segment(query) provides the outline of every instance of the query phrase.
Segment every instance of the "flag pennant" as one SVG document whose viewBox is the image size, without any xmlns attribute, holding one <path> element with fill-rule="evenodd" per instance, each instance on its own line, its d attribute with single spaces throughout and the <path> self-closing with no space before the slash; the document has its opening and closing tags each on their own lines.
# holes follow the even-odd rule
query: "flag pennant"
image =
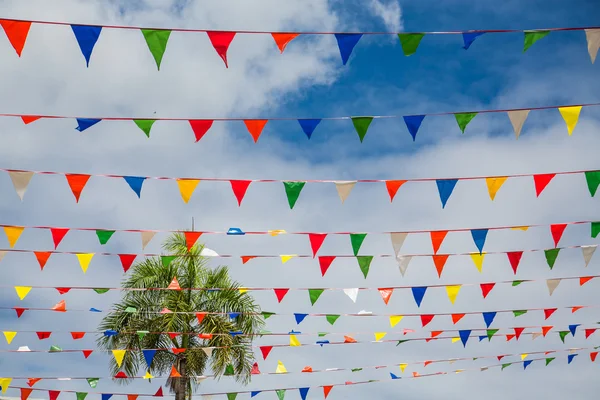
<svg viewBox="0 0 600 400">
<path fill-rule="evenodd" d="M 24 124 L 27 125 L 38 120 L 42 118 L 41 116 L 30 116 L 22 115 L 21 118 Z"/>
<path fill-rule="evenodd" d="M 9 176 L 13 184 L 15 190 L 21 201 L 23 201 L 24 195 L 27 189 L 29 183 L 34 174 L 33 172 L 29 171 L 8 171 Z"/>
<path fill-rule="evenodd" d="M 114 230 L 96 230 L 96 234 L 98 238 L 101 245 L 105 245 L 109 240 L 115 232 Z"/>
<path fill-rule="evenodd" d="M 591 236 L 592 238 L 596 238 L 600 232 L 600 222 L 592 222 L 591 225 Z"/>
<path fill-rule="evenodd" d="M 251 135 L 252 136 L 255 143 L 257 143 L 258 140 L 264 128 L 268 121 L 269 120 L 244 120 L 244 123 L 248 131 Z"/>
<path fill-rule="evenodd" d="M 84 273 L 86 273 L 90 263 L 95 253 L 77 253 L 76 256 L 79 262 L 80 266 Z"/>
<path fill-rule="evenodd" d="M 304 388 L 299 388 L 299 392 L 302 400 L 306 400 L 308 392 L 310 388 L 308 387 Z"/>
<path fill-rule="evenodd" d="M 323 277 L 336 257 L 334 256 L 318 256 L 320 268 L 322 275 Z"/>
<path fill-rule="evenodd" d="M 394 327 L 403 319 L 403 316 L 401 315 L 393 315 L 389 317 L 390 326 L 393 328 Z"/>
<path fill-rule="evenodd" d="M 12 341 L 17 334 L 17 332 L 11 331 L 4 331 L 3 333 L 5 337 L 7 344 L 11 344 Z"/>
<path fill-rule="evenodd" d="M 556 310 L 557 312 L 557 308 L 554 308 L 550 309 L 544 309 L 544 313 L 545 319 L 546 321 Z"/>
<path fill-rule="evenodd" d="M 125 273 L 128 271 L 137 256 L 136 254 L 120 254 L 118 255 L 122 265 L 122 267 Z"/>
<path fill-rule="evenodd" d="M 278 374 L 286 374 L 287 372 L 287 370 L 284 365 L 279 359 L 278 362 L 277 367 L 275 373 Z"/>
<path fill-rule="evenodd" d="M 432 256 L 434 264 L 438 274 L 438 277 L 442 278 L 441 277 L 442 272 L 445 265 L 449 256 L 450 255 L 447 254 L 443 255 L 434 255 Z"/>
<path fill-rule="evenodd" d="M 486 298 L 490 291 L 494 288 L 495 284 L 496 283 L 481 283 L 480 286 L 484 300 Z"/>
<path fill-rule="evenodd" d="M 371 261 L 372 263 L 373 256 L 357 256 L 357 261 L 359 265 L 359 267 L 365 278 L 366 279 L 369 272 Z"/>
<path fill-rule="evenodd" d="M 486 32 L 463 32 L 462 34 L 464 45 L 463 49 L 468 50 L 473 42 L 474 42 L 476 38 L 484 34 Z"/>
<path fill-rule="evenodd" d="M 20 399 L 23 400 L 27 400 L 33 389 L 29 388 L 20 388 Z"/>
<path fill-rule="evenodd" d="M 397 259 L 400 255 L 400 252 L 403 245 L 408 235 L 408 233 L 398 232 L 391 232 L 390 235 L 391 240 L 394 251 L 394 255 L 395 255 Z"/>
<path fill-rule="evenodd" d="M 486 332 L 486 336 L 487 334 L 488 341 L 491 341 L 492 337 L 498 332 L 498 329 L 487 329 Z M 503 356 L 500 356 L 499 359 L 500 360 Z"/>
<path fill-rule="evenodd" d="M 416 140 L 416 136 L 421 125 L 425 117 L 425 115 L 413 115 L 409 116 L 404 116 L 403 118 L 408 130 L 414 141 Z"/>
<path fill-rule="evenodd" d="M 310 234 L 308 234 L 313 256 L 314 259 L 316 255 L 327 235 L 327 234 L 308 233 Z"/>
<path fill-rule="evenodd" d="M 90 175 L 82 174 L 65 174 L 66 179 L 69 186 L 75 198 L 77 203 L 78 203 L 82 191 L 90 178 Z"/>
<path fill-rule="evenodd" d="M 471 253 L 470 255 L 478 271 L 479 271 L 481 274 L 482 270 L 483 263 L 486 253 L 484 252 L 480 254 L 478 253 Z"/>
<path fill-rule="evenodd" d="M 308 289 L 310 301 L 311 301 L 311 305 L 314 306 L 314 305 L 324 291 L 324 289 Z"/>
<path fill-rule="evenodd" d="M 51 332 L 36 332 L 36 336 L 37 335 L 39 340 L 44 340 L 50 338 L 51 334 Z"/>
<path fill-rule="evenodd" d="M 254 256 L 241 256 L 242 264 L 245 264 L 252 259 L 257 258 Z"/>
<path fill-rule="evenodd" d="M 227 52 L 231 43 L 235 36 L 237 32 L 215 31 L 206 31 L 212 45 L 219 56 L 223 61 L 227 69 L 228 67 Z"/>
<path fill-rule="evenodd" d="M 34 252 L 35 255 L 38 262 L 40 266 L 41 270 L 43 270 L 49 258 L 52 253 L 50 252 Z"/>
<path fill-rule="evenodd" d="M 414 299 L 419 308 L 426 292 L 427 288 L 428 287 L 413 287 L 411 288 Z"/>
<path fill-rule="evenodd" d="M 146 178 L 144 177 L 124 176 L 124 179 L 132 190 L 135 192 L 139 199 L 141 196 L 141 192 L 143 184 Z"/>
<path fill-rule="evenodd" d="M 112 350 L 113 355 L 118 366 L 120 368 L 122 364 L 126 351 L 127 350 Z"/>
<path fill-rule="evenodd" d="M 97 26 L 71 25 L 72 30 L 77 41 L 79 45 L 81 51 L 86 61 L 86 65 L 89 67 L 90 58 L 94 47 L 102 31 L 102 27 Z"/>
<path fill-rule="evenodd" d="M 172 365 L 172 368 L 169 376 L 172 378 L 175 377 L 182 377 L 180 373 L 177 370 L 175 365 Z"/>
<path fill-rule="evenodd" d="M 585 31 L 588 47 L 588 52 L 593 65 L 595 61 L 597 56 L 598 51 L 600 48 L 600 29 L 585 29 Z"/>
<path fill-rule="evenodd" d="M 301 344 L 297 338 L 296 335 L 292 334 L 290 334 L 290 347 L 297 347 L 301 346 Z"/>
<path fill-rule="evenodd" d="M 555 264 L 558 255 L 560 251 L 560 248 L 554 248 L 556 249 L 552 249 L 544 250 L 545 256 L 549 267 L 550 267 L 551 270 Z"/>
<path fill-rule="evenodd" d="M 330 386 L 323 386 L 324 396 L 325 400 L 326 399 L 333 387 L 333 385 L 328 385 Z"/>
<path fill-rule="evenodd" d="M 561 281 L 561 279 L 547 279 L 546 281 L 550 297 L 552 295 L 554 291 L 560 283 Z"/>
<path fill-rule="evenodd" d="M 466 128 L 469 123 L 475 118 L 478 113 L 474 112 L 470 113 L 458 113 L 454 114 L 457 123 L 462 133 L 464 134 Z"/>
<path fill-rule="evenodd" d="M 509 111 L 507 113 L 513 128 L 517 140 L 521 134 L 522 128 L 529 114 L 530 110 L 515 110 Z"/>
<path fill-rule="evenodd" d="M 551 234 L 553 238 L 555 245 L 556 248 L 567 226 L 567 224 L 553 224 L 551 225 L 550 226 Z"/>
<path fill-rule="evenodd" d="M 289 182 L 285 181 L 287 182 L 283 182 L 290 209 L 293 209 L 304 186 L 305 186 L 306 182 Z"/>
<path fill-rule="evenodd" d="M 386 182 L 385 180 L 386 188 L 390 197 L 390 201 L 393 202 L 395 196 L 398 190 L 403 184 L 407 182 L 406 180 L 387 180 Z M 600 183 L 600 178 L 599 181 Z"/>
<path fill-rule="evenodd" d="M 452 318 L 453 324 L 455 324 L 461 320 L 465 315 L 466 314 L 463 313 L 459 314 L 452 314 Z"/>
<path fill-rule="evenodd" d="M 422 324 L 422 327 L 424 327 L 430 323 L 431 322 L 435 315 L 431 314 L 429 315 L 422 315 L 420 316 Z"/>
<path fill-rule="evenodd" d="M 335 34 L 335 35 L 342 60 L 343 65 L 346 65 L 352 52 L 354 48 L 361 38 L 363 34 Z"/>
<path fill-rule="evenodd" d="M 350 233 L 350 238 L 354 256 L 358 256 L 358 254 L 363 242 L 367 235 L 366 233 Z"/>
<path fill-rule="evenodd" d="M 489 195 L 491 200 L 493 201 L 498 191 L 506 181 L 508 177 L 495 177 L 491 178 L 486 178 L 486 183 L 488 190 Z"/>
<path fill-rule="evenodd" d="M 347 198 L 357 182 L 355 181 L 336 181 L 335 183 L 338 194 L 342 203 L 343 204 Z"/>
<path fill-rule="evenodd" d="M 160 69 L 161 63 L 166 49 L 171 32 L 171 30 L 162 30 L 144 29 L 140 29 L 144 37 L 148 47 L 156 63 L 158 71 Z"/>
<path fill-rule="evenodd" d="M 278 400 L 284 400 L 286 389 L 278 389 L 277 391 L 276 389 L 276 395 L 277 393 Z"/>
<path fill-rule="evenodd" d="M 523 52 L 525 52 L 535 43 L 549 34 L 551 32 L 548 30 L 530 30 L 528 31 L 524 31 L 524 47 Z"/>
<path fill-rule="evenodd" d="M 444 208 L 456 185 L 459 179 L 442 179 L 440 180 L 436 180 L 436 182 L 440 198 L 442 204 L 442 208 Z"/>
<path fill-rule="evenodd" d="M 22 21 L 0 20 L 0 24 L 2 27 L 8 39 L 12 46 L 15 50 L 19 57 L 20 57 L 23 49 L 26 42 L 29 31 L 31 26 L 31 22 L 27 21 Z"/>
<path fill-rule="evenodd" d="M 437 253 L 443 241 L 448 233 L 448 231 L 431 231 L 430 234 L 433 250 L 434 254 L 438 254 Z"/>
<path fill-rule="evenodd" d="M 62 312 L 66 312 L 66 304 L 65 300 L 61 300 L 60 302 L 55 305 L 51 308 L 53 311 Z"/>
<path fill-rule="evenodd" d="M 289 290 L 289 288 L 281 288 L 279 289 L 273 289 L 279 303 L 280 303 L 288 292 Z"/>
<path fill-rule="evenodd" d="M 281 260 L 282 264 L 284 264 L 293 258 L 297 257 L 297 255 L 280 255 Z"/>
<path fill-rule="evenodd" d="M 471 234 L 477 248 L 478 248 L 480 256 L 483 252 L 483 249 L 486 239 L 488 233 L 488 229 L 473 229 L 472 231 L 471 229 Z"/>
<path fill-rule="evenodd" d="M 489 328 L 493 321 L 496 315 L 496 312 L 485 312 L 483 313 L 482 313 L 486 327 Z"/>
<path fill-rule="evenodd" d="M 562 342 L 565 343 L 565 339 L 566 337 L 569 333 L 569 331 L 559 331 L 559 336 Z"/>
<path fill-rule="evenodd" d="M 281 54 L 283 53 L 287 45 L 294 39 L 300 35 L 297 33 L 271 33 L 272 36 L 276 44 L 279 49 Z"/>
<path fill-rule="evenodd" d="M 84 338 L 85 336 L 85 332 L 70 332 L 71 335 L 73 340 L 79 340 Z"/>
<path fill-rule="evenodd" d="M 537 175 L 533 175 L 535 189 L 536 191 L 536 196 L 539 197 L 539 196 L 546 187 L 555 176 L 557 174 L 539 174 Z"/>
<path fill-rule="evenodd" d="M 446 289 L 448 297 L 451 303 L 454 304 L 457 296 L 461 288 L 461 285 L 449 285 L 451 286 L 446 286 Z"/>
<path fill-rule="evenodd" d="M 189 252 L 202 234 L 203 232 L 186 231 L 184 233 L 188 250 Z"/>
<path fill-rule="evenodd" d="M 20 300 L 24 300 L 24 299 L 28 294 L 32 288 L 33 287 L 19 286 L 15 286 L 14 288 Z"/>
<path fill-rule="evenodd" d="M 571 136 L 577 124 L 582 107 L 580 106 L 572 106 L 568 107 L 559 107 L 558 109 L 564 120 L 567 127 L 569 136 Z"/>
<path fill-rule="evenodd" d="M 545 361 L 546 364 L 545 365 L 547 366 L 556 358 L 554 357 L 550 358 L 546 358 Z"/>
<path fill-rule="evenodd" d="M 180 291 L 181 289 L 181 288 L 178 281 L 176 276 L 175 276 L 167 288 L 169 290 L 175 290 Z"/>
<path fill-rule="evenodd" d="M 376 332 L 374 333 L 375 339 L 375 341 L 378 342 L 382 340 L 387 334 L 387 332 Z"/>
<path fill-rule="evenodd" d="M 385 304 L 388 305 L 389 301 L 394 290 L 393 288 L 379 288 L 378 290 Z"/>
<path fill-rule="evenodd" d="M 2 390 L 2 394 L 5 394 L 9 387 L 12 381 L 12 378 L 0 378 L 0 387 Z"/>
<path fill-rule="evenodd" d="M 305 318 L 308 314 L 306 314 L 294 313 L 295 319 L 297 324 L 300 324 Z"/>
<path fill-rule="evenodd" d="M 152 231 L 141 231 L 142 249 L 146 249 L 145 248 L 147 245 L 152 239 L 155 236 L 156 232 Z"/>
<path fill-rule="evenodd" d="M 157 120 L 149 119 L 134 119 L 133 121 L 136 125 L 139 128 L 143 131 L 148 138 L 150 137 L 151 128 L 156 121 Z"/>
<path fill-rule="evenodd" d="M 370 125 L 373 119 L 373 117 L 351 117 L 354 127 L 359 137 L 361 143 L 363 142 L 364 138 L 366 135 Z"/>
<path fill-rule="evenodd" d="M 467 342 L 471 334 L 471 330 L 459 330 L 459 335 L 464 347 L 466 347 Z"/>
<path fill-rule="evenodd" d="M 600 170 L 598 171 L 587 171 L 584 173 L 587 185 L 591 196 L 594 197 L 598 188 L 600 184 Z"/>
<path fill-rule="evenodd" d="M 575 337 L 577 327 L 581 325 L 579 324 L 572 324 L 574 325 L 569 325 L 569 330 L 574 338 L 574 335 Z"/>
<path fill-rule="evenodd" d="M 358 293 L 358 288 L 346 288 L 348 289 L 343 289 L 344 292 L 355 304 L 357 299 Z"/>
<path fill-rule="evenodd" d="M 154 397 L 163 397 L 162 385 L 153 396 Z M 108 400 L 106 399 L 101 399 L 104 400 Z"/>
<path fill-rule="evenodd" d="M 10 248 L 14 248 L 17 242 L 24 230 L 24 227 L 10 226 L 5 226 L 4 229 Z"/>
<path fill-rule="evenodd" d="M 79 131 L 80 132 L 82 132 L 100 122 L 102 120 L 100 119 L 79 118 L 76 118 L 78 125 L 75 129 Z"/>
<path fill-rule="evenodd" d="M 568 360 L 568 364 L 569 364 L 573 361 L 574 357 L 575 357 L 579 354 L 569 354 L 567 358 Z"/>
<path fill-rule="evenodd" d="M 91 350 L 82 350 L 82 352 L 84 356 L 85 360 L 86 359 L 91 355 L 93 351 Z"/>
<path fill-rule="evenodd" d="M 187 204 L 191 198 L 196 188 L 200 181 L 201 180 L 195 179 L 177 179 L 177 184 L 180 191 L 181 196 L 184 202 Z"/>
<path fill-rule="evenodd" d="M 298 119 L 298 121 L 303 131 L 306 135 L 308 139 L 311 139 L 312 135 L 314 131 L 321 121 L 321 119 Z"/>
<path fill-rule="evenodd" d="M 266 360 L 269 354 L 273 347 L 274 346 L 260 346 L 260 350 L 262 354 L 264 360 Z"/>
<path fill-rule="evenodd" d="M 592 328 L 590 329 L 585 329 L 585 337 L 586 339 L 594 333 L 598 329 L 596 328 Z"/>
<path fill-rule="evenodd" d="M 525 328 L 517 327 L 519 328 L 514 328 L 515 336 L 517 340 L 519 339 L 521 334 L 522 334 Z"/>
<path fill-rule="evenodd" d="M 507 252 L 507 256 L 508 258 L 515 275 L 516 275 L 517 271 L 521 258 L 523 254 L 523 251 L 518 251 L 514 252 Z"/>
<path fill-rule="evenodd" d="M 423 33 L 402 33 L 398 35 L 399 39 L 405 56 L 409 56 L 416 53 L 418 47 L 422 39 L 426 35 Z"/>
<path fill-rule="evenodd" d="M 592 277 L 580 277 L 580 286 L 582 286 L 586 283 L 592 279 L 594 278 Z"/>
<path fill-rule="evenodd" d="M 188 120 L 191 127 L 195 137 L 195 142 L 200 141 L 207 132 L 211 128 L 214 121 L 212 120 Z"/>
</svg>

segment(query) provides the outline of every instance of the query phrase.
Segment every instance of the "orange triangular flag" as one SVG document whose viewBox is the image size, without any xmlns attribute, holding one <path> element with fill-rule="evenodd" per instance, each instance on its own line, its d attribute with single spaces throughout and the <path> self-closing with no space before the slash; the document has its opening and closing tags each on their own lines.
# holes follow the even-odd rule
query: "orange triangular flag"
<svg viewBox="0 0 600 400">
<path fill-rule="evenodd" d="M 20 398 L 22 400 L 27 400 L 29 396 L 33 390 L 34 389 L 28 388 L 20 388 L 21 395 Z"/>
<path fill-rule="evenodd" d="M 40 266 L 41 270 L 43 270 L 49 258 L 52 253 L 50 252 L 45 251 L 45 252 L 34 251 L 34 253 L 38 262 Z"/>
<path fill-rule="evenodd" d="M 91 175 L 79 174 L 65 174 L 67 181 L 72 192 L 75 197 L 77 202 L 79 201 L 80 195 L 83 189 L 87 183 Z"/>
<path fill-rule="evenodd" d="M 545 337 L 548 332 L 554 327 L 552 326 L 543 326 L 542 329 L 543 336 Z"/>
<path fill-rule="evenodd" d="M 257 142 L 268 120 L 244 120 L 247 129 L 253 138 L 255 143 Z"/>
<path fill-rule="evenodd" d="M 198 239 L 202 234 L 204 232 L 200 232 L 186 231 L 184 234 L 186 239 L 186 243 L 188 250 L 189 252 Z"/>
<path fill-rule="evenodd" d="M 324 396 L 325 400 L 326 399 L 333 387 L 333 385 L 329 385 L 327 386 L 323 386 Z"/>
<path fill-rule="evenodd" d="M 452 318 L 453 324 L 455 324 L 462 319 L 465 315 L 464 313 L 462 314 L 452 314 Z"/>
<path fill-rule="evenodd" d="M 406 180 L 387 180 L 386 182 L 385 180 L 386 188 L 390 197 L 390 201 L 392 202 L 398 190 L 403 184 L 407 182 Z"/>
<path fill-rule="evenodd" d="M 256 258 L 256 256 L 241 256 L 242 263 L 245 264 L 250 260 Z"/>
<path fill-rule="evenodd" d="M 181 375 L 177 370 L 175 366 L 176 365 L 173 365 L 171 371 L 170 376 L 171 378 L 176 377 L 181 377 Z"/>
<path fill-rule="evenodd" d="M 297 33 L 271 33 L 272 36 L 276 44 L 280 51 L 280 53 L 283 53 L 287 45 L 294 39 L 300 35 Z"/>
<path fill-rule="evenodd" d="M 167 289 L 170 290 L 181 290 L 181 288 L 176 277 L 175 276 L 169 285 Z"/>
<path fill-rule="evenodd" d="M 430 234 L 433 250 L 434 254 L 436 254 L 440 247 L 444 239 L 448 233 L 448 231 L 431 231 Z"/>
<path fill-rule="evenodd" d="M 592 279 L 594 278 L 592 277 L 580 277 L 580 286 L 582 286 L 586 283 Z"/>
<path fill-rule="evenodd" d="M 22 21 L 0 20 L 0 24 L 4 30 L 11 44 L 17 53 L 19 57 L 20 57 L 26 41 L 31 25 L 31 21 Z"/>
<path fill-rule="evenodd" d="M 51 308 L 51 310 L 61 312 L 66 312 L 66 304 L 65 300 L 61 300 L 61 301 Z"/>
<path fill-rule="evenodd" d="M 449 256 L 450 255 L 444 254 L 446 255 L 433 255 L 432 257 L 439 277 L 440 277 L 446 262 Z"/>
<path fill-rule="evenodd" d="M 41 116 L 28 116 L 22 115 L 21 118 L 24 124 L 26 124 L 26 125 L 35 121 L 42 118 Z"/>
<path fill-rule="evenodd" d="M 379 292 L 385 304 L 387 305 L 390 299 L 394 289 L 392 288 L 378 288 Z"/>
</svg>

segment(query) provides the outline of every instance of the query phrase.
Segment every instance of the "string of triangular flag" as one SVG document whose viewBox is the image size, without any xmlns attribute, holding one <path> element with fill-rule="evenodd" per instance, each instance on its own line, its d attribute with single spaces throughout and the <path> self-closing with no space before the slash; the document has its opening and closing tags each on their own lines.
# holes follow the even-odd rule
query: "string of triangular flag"
<svg viewBox="0 0 600 400">
<path fill-rule="evenodd" d="M 581 31 L 585 33 L 590 59 L 594 63 L 600 44 L 600 27 L 581 28 L 577 27 L 555 28 L 532 30 L 481 30 L 430 32 L 355 32 L 351 33 L 333 32 L 277 32 L 241 30 L 233 31 L 220 31 L 201 29 L 184 29 L 180 28 L 156 29 L 129 26 L 107 25 L 83 25 L 64 22 L 33 20 L 7 19 L 0 19 L 0 24 L 12 46 L 20 58 L 32 24 L 70 26 L 87 65 L 89 65 L 93 50 L 98 41 L 103 29 L 118 29 L 137 30 L 141 31 L 159 71 L 172 32 L 204 32 L 218 55 L 228 68 L 228 50 L 237 34 L 256 34 L 271 35 L 279 51 L 283 53 L 287 45 L 299 36 L 316 35 L 330 35 L 335 37 L 340 53 L 342 64 L 346 65 L 355 47 L 364 35 L 397 35 L 405 57 L 415 54 L 423 38 L 429 35 L 440 35 L 444 34 L 461 35 L 464 49 L 468 50 L 476 39 L 486 33 L 523 33 L 523 52 L 527 51 L 532 45 L 552 32 L 569 31 Z"/>
</svg>

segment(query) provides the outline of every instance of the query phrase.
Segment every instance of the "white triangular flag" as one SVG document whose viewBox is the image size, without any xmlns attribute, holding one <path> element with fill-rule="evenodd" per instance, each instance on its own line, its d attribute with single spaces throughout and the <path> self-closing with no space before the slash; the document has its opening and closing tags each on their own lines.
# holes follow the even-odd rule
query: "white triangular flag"
<svg viewBox="0 0 600 400">
<path fill-rule="evenodd" d="M 597 245 L 586 245 L 588 246 L 583 246 L 581 247 L 585 263 L 585 267 L 587 267 L 595 251 L 596 251 Z"/>
<path fill-rule="evenodd" d="M 394 251 L 395 256 L 399 256 L 400 252 L 405 240 L 408 235 L 408 233 L 402 232 L 391 232 L 390 235 Z"/>
<path fill-rule="evenodd" d="M 358 315 L 370 315 L 374 314 L 370 311 L 362 310 L 358 312 Z"/>
<path fill-rule="evenodd" d="M 200 253 L 201 256 L 208 257 L 218 257 L 219 255 L 214 250 L 204 247 L 203 247 Z"/>
<path fill-rule="evenodd" d="M 0 261 L 3 259 L 6 253 L 6 251 L 0 251 Z"/>
<path fill-rule="evenodd" d="M 522 128 L 529 114 L 530 110 L 516 110 L 512 111 L 508 111 L 507 113 L 513 127 L 516 138 L 518 139 L 521 133 Z"/>
<path fill-rule="evenodd" d="M 29 183 L 34 173 L 30 171 L 9 171 L 8 173 L 12 181 L 14 187 L 20 199 L 23 201 L 23 198 L 26 191 Z"/>
<path fill-rule="evenodd" d="M 29 347 L 27 346 L 20 346 L 17 351 L 20 352 L 29 352 L 31 351 Z"/>
<path fill-rule="evenodd" d="M 588 44 L 588 50 L 592 63 L 594 63 L 600 46 L 600 29 L 586 29 L 585 32 Z"/>
<path fill-rule="evenodd" d="M 356 181 L 336 181 L 335 183 L 338 194 L 343 204 L 345 200 L 346 200 L 356 183 Z"/>
<path fill-rule="evenodd" d="M 155 236 L 156 232 L 150 231 L 141 231 L 142 247 L 143 250 L 146 246 L 152 239 Z"/>
<path fill-rule="evenodd" d="M 401 273 L 403 277 L 404 276 L 407 269 L 411 260 L 412 260 L 412 256 L 396 256 L 396 260 L 398 264 L 400 272 Z"/>
<path fill-rule="evenodd" d="M 358 294 L 358 288 L 349 288 L 347 289 L 343 289 L 344 293 L 355 303 L 356 303 Z"/>
<path fill-rule="evenodd" d="M 208 356 L 206 357 L 211 357 L 212 353 L 214 349 L 214 347 L 203 347 L 202 349 L 205 353 Z"/>
<path fill-rule="evenodd" d="M 532 333 L 532 340 L 534 340 L 539 337 L 543 335 L 542 334 L 541 332 L 536 332 Z"/>
<path fill-rule="evenodd" d="M 549 292 L 550 296 L 552 295 L 554 291 L 561 281 L 561 279 L 547 279 L 547 285 Z"/>
</svg>

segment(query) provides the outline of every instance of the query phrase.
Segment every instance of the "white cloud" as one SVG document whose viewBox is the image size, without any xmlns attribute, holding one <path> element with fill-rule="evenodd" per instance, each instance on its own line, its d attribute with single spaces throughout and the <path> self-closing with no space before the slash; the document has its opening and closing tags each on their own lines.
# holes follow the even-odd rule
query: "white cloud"
<svg viewBox="0 0 600 400">
<path fill-rule="evenodd" d="M 382 19 L 385 26 L 388 31 L 397 32 L 401 31 L 403 27 L 401 6 L 397 0 L 371 0 L 368 4 L 371 12 L 376 16 Z"/>
</svg>

